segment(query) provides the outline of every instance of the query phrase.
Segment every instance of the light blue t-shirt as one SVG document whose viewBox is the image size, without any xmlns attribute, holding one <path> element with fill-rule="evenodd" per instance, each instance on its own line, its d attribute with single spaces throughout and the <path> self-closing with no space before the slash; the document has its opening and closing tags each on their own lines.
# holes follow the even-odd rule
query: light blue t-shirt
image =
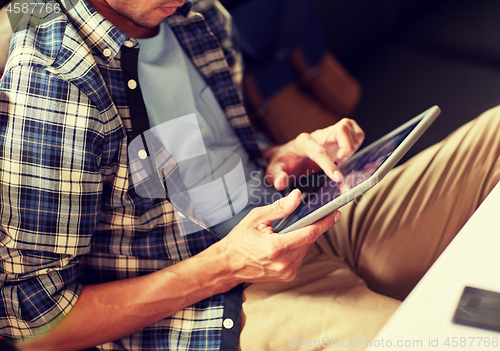
<svg viewBox="0 0 500 351">
<path fill-rule="evenodd" d="M 140 46 L 138 72 L 140 82 L 149 82 L 141 87 L 151 127 L 194 113 L 199 127 L 199 132 L 194 129 L 168 135 L 170 145 L 184 145 L 201 133 L 206 150 L 210 153 L 210 162 L 213 172 L 204 172 L 197 168 L 187 166 L 181 170 L 182 179 L 189 188 L 195 187 L 199 184 L 204 184 L 211 180 L 215 174 L 227 174 L 235 165 L 224 154 L 235 153 L 240 157 L 243 167 L 246 180 L 237 190 L 237 198 L 248 202 L 244 209 L 233 217 L 212 227 L 219 236 L 224 236 L 256 205 L 263 205 L 276 199 L 273 188 L 263 185 L 263 170 L 253 163 L 225 116 L 211 89 L 181 47 L 171 29 L 166 22 L 162 22 L 158 35 L 152 38 L 138 40 Z M 194 209 L 200 209 L 204 216 L 216 218 L 220 218 L 227 209 L 227 201 L 219 204 L 192 199 Z"/>
</svg>

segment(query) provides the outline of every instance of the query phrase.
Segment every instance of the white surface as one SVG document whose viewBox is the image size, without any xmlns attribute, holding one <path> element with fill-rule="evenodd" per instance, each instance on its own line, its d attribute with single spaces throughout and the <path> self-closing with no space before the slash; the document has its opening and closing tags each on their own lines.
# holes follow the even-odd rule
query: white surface
<svg viewBox="0 0 500 351">
<path fill-rule="evenodd" d="M 468 286 L 500 292 L 500 182 L 482 204 L 410 294 L 400 307 L 373 340 L 369 351 L 384 348 L 411 350 L 500 350 L 500 333 L 453 324 L 451 321 L 464 287 Z M 489 337 L 489 345 L 485 340 Z"/>
</svg>

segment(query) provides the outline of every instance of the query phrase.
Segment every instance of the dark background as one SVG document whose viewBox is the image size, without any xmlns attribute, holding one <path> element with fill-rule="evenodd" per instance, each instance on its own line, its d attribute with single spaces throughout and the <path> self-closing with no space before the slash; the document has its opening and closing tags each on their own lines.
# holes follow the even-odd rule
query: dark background
<svg viewBox="0 0 500 351">
<path fill-rule="evenodd" d="M 462 124 L 500 103 L 500 0 L 410 1 L 371 1 L 367 0 L 343 1 L 316 0 L 316 3 L 329 47 L 341 60 L 360 82 L 363 88 L 363 96 L 353 117 L 367 130 L 377 132 L 368 138 L 372 139 L 391 129 L 404 120 L 435 104 L 441 106 L 442 114 L 425 135 L 425 139 L 416 146 L 418 150 L 438 141 Z"/>
<path fill-rule="evenodd" d="M 374 140 L 433 105 L 438 104 L 443 111 L 434 124 L 410 151 L 410 155 L 442 139 L 459 126 L 488 109 L 500 103 L 500 1 L 496 0 L 279 0 L 222 0 L 232 14 L 242 35 L 255 42 L 262 41 L 266 43 L 261 51 L 270 53 L 280 51 L 280 43 L 275 34 L 281 35 L 278 24 L 280 15 L 296 16 L 290 21 L 296 25 L 289 26 L 290 37 L 300 37 L 301 33 L 310 33 L 318 25 L 324 36 L 324 44 L 342 63 L 360 83 L 363 90 L 361 101 L 352 115 L 367 133 L 366 142 Z M 264 86 L 275 88 L 286 81 L 280 69 L 274 68 L 275 74 L 267 74 Z M 316 19 L 309 16 L 308 21 L 301 18 L 310 8 L 316 10 Z M 287 66 L 286 59 L 281 58 L 282 66 Z M 276 62 L 267 65 L 279 66 Z"/>
<path fill-rule="evenodd" d="M 269 67 L 258 79 L 264 96 L 270 96 L 296 77 L 292 75 L 285 49 L 299 40 L 312 61 L 317 59 L 321 50 L 330 50 L 360 83 L 363 91 L 361 99 L 352 116 L 367 133 L 366 143 L 374 140 L 436 103 L 442 108 L 442 114 L 410 152 L 412 154 L 440 140 L 459 126 L 500 102 L 500 1 L 494 0 L 221 0 L 232 14 L 245 42 L 255 49 L 251 56 L 248 51 L 245 56 L 247 71 L 261 65 Z M 9 1 L 0 0 L 0 6 Z M 319 38 L 317 31 L 324 35 Z"/>
</svg>

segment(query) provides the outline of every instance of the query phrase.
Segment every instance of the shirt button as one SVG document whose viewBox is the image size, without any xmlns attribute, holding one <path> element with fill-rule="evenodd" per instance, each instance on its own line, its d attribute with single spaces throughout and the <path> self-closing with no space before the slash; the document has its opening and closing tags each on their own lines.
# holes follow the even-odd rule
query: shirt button
<svg viewBox="0 0 500 351">
<path fill-rule="evenodd" d="M 133 90 L 137 88 L 137 83 L 134 79 L 130 79 L 127 84 L 128 84 L 129 89 Z"/>
<path fill-rule="evenodd" d="M 144 150 L 140 150 L 138 153 L 139 158 L 143 160 L 147 158 L 147 152 Z"/>
<path fill-rule="evenodd" d="M 134 44 L 130 41 L 126 40 L 123 44 L 128 48 L 134 47 L 133 46 Z"/>
<path fill-rule="evenodd" d="M 223 323 L 224 328 L 229 329 L 231 329 L 234 325 L 234 323 L 232 319 L 228 318 L 224 320 Z"/>
<path fill-rule="evenodd" d="M 107 57 L 111 56 L 112 52 L 111 49 L 107 48 L 103 50 L 103 54 L 106 58 Z"/>
</svg>

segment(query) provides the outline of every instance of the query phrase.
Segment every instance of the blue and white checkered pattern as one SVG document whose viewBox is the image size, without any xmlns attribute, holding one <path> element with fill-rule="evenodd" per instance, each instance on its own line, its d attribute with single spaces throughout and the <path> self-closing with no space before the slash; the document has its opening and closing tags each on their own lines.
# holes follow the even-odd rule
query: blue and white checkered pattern
<svg viewBox="0 0 500 351">
<path fill-rule="evenodd" d="M 166 199 L 147 199 L 137 195 L 130 180 L 127 146 L 131 139 L 131 113 L 127 102 L 126 85 L 121 67 L 122 46 L 127 39 L 137 51 L 138 42 L 121 32 L 99 14 L 84 0 L 67 0 L 73 2 L 66 12 L 50 21 L 34 25 L 26 22 L 14 32 L 9 59 L 0 88 L 0 334 L 8 338 L 23 339 L 44 331 L 70 310 L 77 300 L 83 285 L 134 277 L 150 273 L 197 254 L 218 240 L 210 228 L 184 237 L 180 235 L 171 204 Z M 233 28 L 227 13 L 216 0 L 204 0 L 186 4 L 167 19 L 179 41 L 207 81 L 245 148 L 257 163 L 263 162 L 241 100 L 241 57 L 233 45 Z M 225 294 L 212 297 L 180 311 L 170 317 L 118 341 L 100 346 L 101 350 L 220 350 Z"/>
</svg>

